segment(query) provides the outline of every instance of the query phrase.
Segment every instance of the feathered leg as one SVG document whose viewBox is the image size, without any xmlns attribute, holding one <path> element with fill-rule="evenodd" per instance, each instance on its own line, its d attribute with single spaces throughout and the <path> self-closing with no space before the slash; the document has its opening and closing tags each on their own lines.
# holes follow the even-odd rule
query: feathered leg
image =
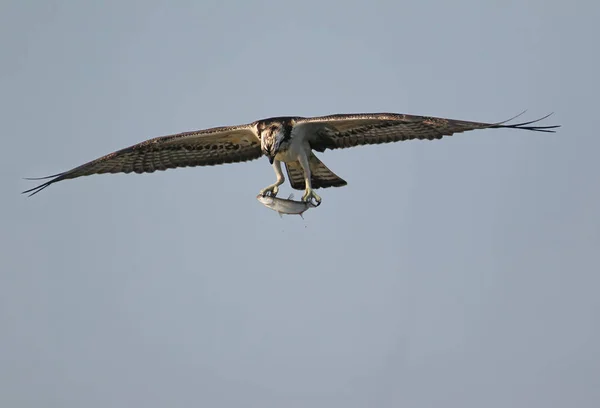
<svg viewBox="0 0 600 408">
<path fill-rule="evenodd" d="M 275 198 L 279 190 L 279 186 L 285 182 L 285 178 L 282 171 L 281 164 L 280 160 L 274 160 L 272 165 L 276 175 L 277 179 L 275 183 L 266 187 L 266 188 L 262 189 L 259 194 L 264 196 L 268 193 Z"/>
<path fill-rule="evenodd" d="M 298 156 L 298 160 L 303 169 L 304 173 L 305 183 L 305 192 L 302 198 L 304 202 L 310 201 L 314 198 L 318 206 L 321 202 L 321 197 L 317 194 L 316 194 L 312 188 L 311 181 L 311 171 L 308 156 L 303 152 Z"/>
</svg>

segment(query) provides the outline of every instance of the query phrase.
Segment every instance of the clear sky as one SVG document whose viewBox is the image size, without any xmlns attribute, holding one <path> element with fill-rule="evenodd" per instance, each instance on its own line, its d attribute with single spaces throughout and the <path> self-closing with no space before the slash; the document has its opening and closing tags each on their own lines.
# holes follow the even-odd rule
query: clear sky
<svg viewBox="0 0 600 408">
<path fill-rule="evenodd" d="M 8 1 L 0 3 L 1 216 L 0 227 L 0 406 L 76 408 L 159 407 L 543 407 L 600 407 L 600 261 L 600 197 L 597 119 L 599 84 L 599 3 L 591 1 L 295 1 Z M 275 180 L 266 158 L 246 164 L 172 170 L 146 175 L 100 175 L 58 183 L 29 199 L 19 193 L 36 184 L 22 179 L 58 173 L 115 150 L 156 136 L 209 127 L 245 123 L 270 116 L 389 111 L 480 121 L 501 121 L 527 109 L 526 120 L 557 112 L 543 123 L 564 125 L 556 135 L 507 130 L 474 131 L 434 141 L 416 141 L 327 152 L 318 156 L 349 184 L 345 188 L 318 190 L 324 203 L 300 216 L 281 217 L 255 200 L 258 191 Z M 291 190 L 287 182 L 280 194 L 287 196 Z"/>
</svg>

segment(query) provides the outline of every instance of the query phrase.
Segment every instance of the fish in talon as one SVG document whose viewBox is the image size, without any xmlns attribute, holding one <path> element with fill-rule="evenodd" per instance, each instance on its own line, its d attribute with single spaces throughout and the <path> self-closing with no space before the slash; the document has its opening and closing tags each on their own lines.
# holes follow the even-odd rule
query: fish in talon
<svg viewBox="0 0 600 408">
<path fill-rule="evenodd" d="M 308 209 L 317 207 L 320 203 L 316 205 L 309 201 L 297 201 L 293 200 L 293 193 L 286 199 L 265 195 L 259 193 L 256 198 L 260 202 L 267 207 L 279 213 L 280 217 L 284 214 L 299 214 L 303 219 L 303 213 Z"/>
</svg>

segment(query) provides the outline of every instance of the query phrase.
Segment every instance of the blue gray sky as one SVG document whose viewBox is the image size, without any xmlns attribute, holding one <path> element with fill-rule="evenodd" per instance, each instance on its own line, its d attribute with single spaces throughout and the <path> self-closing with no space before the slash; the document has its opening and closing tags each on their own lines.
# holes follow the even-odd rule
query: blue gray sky
<svg viewBox="0 0 600 408">
<path fill-rule="evenodd" d="M 600 405 L 599 249 L 600 231 L 599 138 L 596 129 L 599 61 L 597 49 L 599 5 L 591 1 L 455 1 L 451 2 L 333 1 L 22 1 L 0 3 L 0 109 L 2 113 L 0 275 L 0 407 L 147 407 L 184 406 L 227 407 L 596 407 Z M 528 120 L 556 111 L 545 123 L 564 125 L 556 135 L 504 130 L 471 132 L 435 141 L 415 141 L 326 152 L 319 157 L 348 183 L 347 188 L 319 190 L 324 204 L 301 217 L 280 217 L 256 201 L 256 193 L 275 179 L 267 160 L 204 168 L 180 169 L 146 175 L 101 175 L 58 183 L 29 199 L 18 193 L 36 185 L 21 178 L 58 173 L 115 150 L 152 137 L 189 130 L 248 122 L 269 116 L 388 111 L 482 121 L 504 120 L 525 109 Z"/>
</svg>

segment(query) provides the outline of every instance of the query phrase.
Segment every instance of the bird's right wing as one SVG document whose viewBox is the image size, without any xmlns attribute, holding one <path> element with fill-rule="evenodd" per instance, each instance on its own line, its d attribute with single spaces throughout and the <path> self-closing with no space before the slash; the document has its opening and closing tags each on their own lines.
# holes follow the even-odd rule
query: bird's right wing
<svg viewBox="0 0 600 408">
<path fill-rule="evenodd" d="M 33 195 L 54 183 L 63 180 L 96 174 L 111 173 L 151 173 L 157 170 L 161 171 L 173 168 L 184 167 L 203 166 L 248 161 L 259 158 L 262 154 L 255 123 L 237 126 L 220 127 L 182 133 L 154 138 L 114 152 L 72 169 L 58 174 L 41 178 L 33 178 L 29 180 L 52 179 L 24 192 Z"/>
</svg>

